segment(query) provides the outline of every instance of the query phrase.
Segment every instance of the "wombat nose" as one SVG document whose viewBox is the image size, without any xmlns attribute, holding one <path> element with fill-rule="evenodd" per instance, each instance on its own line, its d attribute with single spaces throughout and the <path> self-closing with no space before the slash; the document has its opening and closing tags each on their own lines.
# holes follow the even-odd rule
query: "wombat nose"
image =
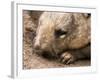
<svg viewBox="0 0 100 80">
<path fill-rule="evenodd" d="M 39 50 L 40 50 L 40 44 L 34 44 L 34 49 Z"/>
</svg>

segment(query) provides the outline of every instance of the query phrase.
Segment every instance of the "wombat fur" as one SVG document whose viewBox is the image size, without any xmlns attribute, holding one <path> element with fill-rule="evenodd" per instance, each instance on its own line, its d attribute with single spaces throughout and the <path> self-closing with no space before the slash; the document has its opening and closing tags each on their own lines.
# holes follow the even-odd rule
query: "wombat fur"
<svg viewBox="0 0 100 80">
<path fill-rule="evenodd" d="M 63 63 L 68 64 L 75 62 L 77 60 L 89 58 L 90 60 L 90 53 L 91 35 L 91 18 L 91 14 L 85 13 L 72 13 L 56 12 L 43 12 L 40 17 L 38 22 L 38 26 L 36 32 L 36 36 L 34 40 L 33 41 L 34 45 L 33 47 L 37 54 L 49 56 L 56 57 Z"/>
</svg>

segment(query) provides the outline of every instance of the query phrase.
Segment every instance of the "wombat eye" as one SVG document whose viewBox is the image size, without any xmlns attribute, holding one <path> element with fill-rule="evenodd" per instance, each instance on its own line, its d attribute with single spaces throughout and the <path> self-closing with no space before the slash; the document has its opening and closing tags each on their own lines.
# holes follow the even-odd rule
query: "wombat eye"
<svg viewBox="0 0 100 80">
<path fill-rule="evenodd" d="M 64 38 L 65 37 L 67 32 L 65 31 L 59 30 L 55 30 L 55 37 L 58 38 Z"/>
</svg>

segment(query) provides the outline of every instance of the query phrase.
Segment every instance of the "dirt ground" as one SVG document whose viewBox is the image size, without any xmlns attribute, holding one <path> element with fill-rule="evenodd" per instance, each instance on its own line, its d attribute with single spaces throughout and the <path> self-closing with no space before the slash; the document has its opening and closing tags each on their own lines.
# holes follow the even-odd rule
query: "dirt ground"
<svg viewBox="0 0 100 80">
<path fill-rule="evenodd" d="M 35 34 L 34 32 L 36 31 L 36 24 L 32 22 L 37 22 L 36 18 L 35 17 L 33 21 L 30 15 L 29 16 L 30 12 L 28 11 L 23 11 L 23 18 L 24 24 L 23 28 L 24 26 L 23 41 L 23 69 L 32 69 L 47 68 L 53 68 L 68 67 L 75 67 L 86 66 L 90 66 L 90 60 L 84 60 L 76 61 L 75 63 L 67 65 L 63 64 L 56 59 L 47 59 L 43 57 L 38 55 L 35 53 L 34 54 L 33 47 L 33 41 Z"/>
</svg>

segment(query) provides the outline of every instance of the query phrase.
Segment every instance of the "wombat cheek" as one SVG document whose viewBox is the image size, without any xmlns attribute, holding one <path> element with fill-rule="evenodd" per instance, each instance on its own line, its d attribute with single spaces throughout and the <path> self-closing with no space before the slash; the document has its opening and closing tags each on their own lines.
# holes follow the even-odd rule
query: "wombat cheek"
<svg viewBox="0 0 100 80">
<path fill-rule="evenodd" d="M 41 50 L 50 52 L 51 48 L 50 45 L 49 45 L 45 43 L 44 42 L 41 46 Z"/>
</svg>

